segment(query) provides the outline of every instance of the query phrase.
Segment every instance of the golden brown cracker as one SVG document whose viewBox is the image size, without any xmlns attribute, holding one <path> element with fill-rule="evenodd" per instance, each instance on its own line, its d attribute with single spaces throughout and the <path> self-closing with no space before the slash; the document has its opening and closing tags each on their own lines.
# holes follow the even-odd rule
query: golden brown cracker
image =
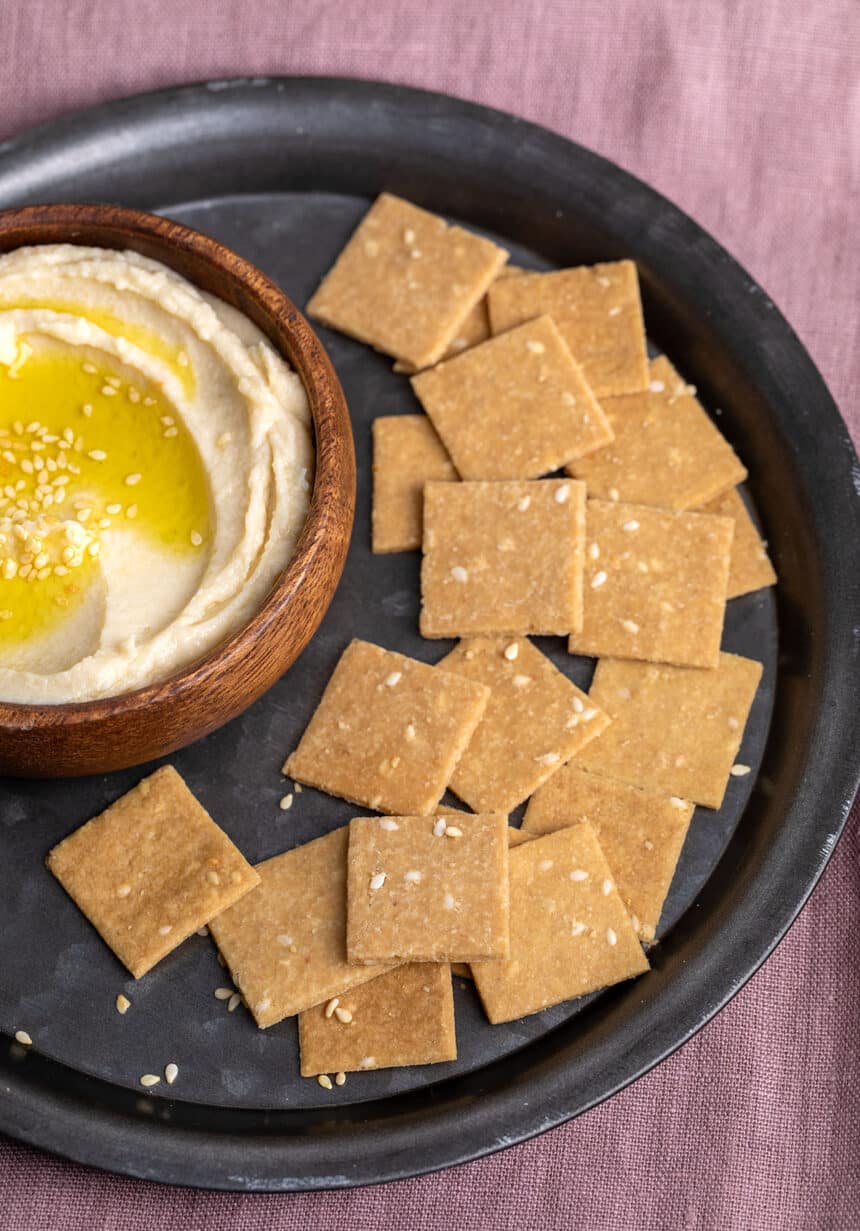
<svg viewBox="0 0 860 1231">
<path fill-rule="evenodd" d="M 696 511 L 734 518 L 735 525 L 726 598 L 731 599 L 774 584 L 777 578 L 765 546 L 737 489 L 733 489 L 701 507 Z"/>
<path fill-rule="evenodd" d="M 573 761 L 537 790 L 530 801 L 523 822 L 523 829 L 530 834 L 540 835 L 583 822 L 590 824 L 596 833 L 634 927 L 642 941 L 652 942 L 694 810 L 693 804 L 678 797 L 668 797 L 584 770 Z"/>
<path fill-rule="evenodd" d="M 613 438 L 608 422 L 551 318 L 544 315 L 412 377 L 412 387 L 440 436 L 462 479 L 523 479 L 539 477 L 608 443 Z"/>
<path fill-rule="evenodd" d="M 586 505 L 586 543 L 583 588 L 583 628 L 569 639 L 571 653 L 706 667 L 717 666 L 722 633 L 734 523 L 730 518 L 694 513 L 682 513 L 613 501 L 589 500 Z"/>
<path fill-rule="evenodd" d="M 746 722 L 763 671 L 760 662 L 721 652 L 717 668 L 709 670 L 600 659 L 590 691 L 593 702 L 608 712 L 613 721 L 602 737 L 582 750 L 577 763 L 583 768 L 648 789 L 690 800 L 711 808 L 719 808 L 740 746 Z"/>
<path fill-rule="evenodd" d="M 377 198 L 307 305 L 308 315 L 419 369 L 440 359 L 467 315 L 480 299 L 506 259 L 507 252 L 495 244 L 391 194 L 383 193 Z"/>
<path fill-rule="evenodd" d="M 644 390 L 648 383 L 646 342 L 636 266 L 627 260 L 544 273 L 534 273 L 495 282 L 487 293 L 493 334 L 498 334 L 544 313 L 553 317 L 574 358 L 582 366 L 587 381 L 597 398 L 610 397 Z"/>
<path fill-rule="evenodd" d="M 343 653 L 300 743 L 285 763 L 283 772 L 304 783 L 378 811 L 404 814 L 433 812 L 490 696 L 486 687 L 369 643 L 355 639 Z"/>
<path fill-rule="evenodd" d="M 581 823 L 526 843 L 510 854 L 510 955 L 507 959 L 472 963 L 472 974 L 487 1015 L 493 1024 L 512 1020 L 645 972 L 649 966 L 592 827 Z"/>
<path fill-rule="evenodd" d="M 456 816 L 453 823 L 442 814 L 432 817 L 355 818 L 350 824 L 348 875 L 347 946 L 350 962 L 362 963 L 385 961 L 470 961 L 474 957 L 503 957 L 508 953 L 508 852 L 507 819 L 501 815 Z"/>
<path fill-rule="evenodd" d="M 450 966 L 446 964 L 408 963 L 301 1013 L 298 1020 L 302 1077 L 323 1073 L 350 1072 L 444 1062 L 456 1059 L 457 1054 Z"/>
<path fill-rule="evenodd" d="M 426 481 L 456 481 L 459 477 L 444 447 L 426 414 L 379 417 L 373 421 L 373 457 L 372 546 L 375 553 L 397 552 L 420 548 L 422 537 L 423 486 Z"/>
<path fill-rule="evenodd" d="M 738 484 L 747 476 L 744 466 L 695 397 L 695 390 L 684 382 L 664 355 L 651 362 L 649 387 L 645 392 L 605 399 L 602 406 L 616 437 L 610 445 L 594 454 L 574 461 L 567 468 L 571 474 L 587 483 L 590 497 L 682 510 L 696 508 Z"/>
<path fill-rule="evenodd" d="M 545 481 L 429 483 L 425 486 L 422 586 L 421 634 L 429 638 L 502 634 L 564 634 L 581 628 L 585 487 L 558 479 Z"/>
<path fill-rule="evenodd" d="M 47 866 L 133 977 L 139 978 L 184 940 L 259 884 L 257 873 L 199 803 L 172 766 L 163 766 L 56 846 L 47 857 Z"/>
<path fill-rule="evenodd" d="M 346 891 L 348 828 L 344 827 L 258 864 L 259 886 L 211 923 L 210 931 L 232 977 L 259 1027 L 265 1028 L 383 972 L 387 968 L 357 967 L 348 963 L 346 949 Z"/>
<path fill-rule="evenodd" d="M 525 637 L 497 639 L 475 638 L 462 641 L 438 664 L 443 669 L 462 674 L 491 688 L 491 695 L 483 715 L 455 769 L 448 787 L 476 812 L 510 812 L 610 723 L 608 718 Z"/>
</svg>

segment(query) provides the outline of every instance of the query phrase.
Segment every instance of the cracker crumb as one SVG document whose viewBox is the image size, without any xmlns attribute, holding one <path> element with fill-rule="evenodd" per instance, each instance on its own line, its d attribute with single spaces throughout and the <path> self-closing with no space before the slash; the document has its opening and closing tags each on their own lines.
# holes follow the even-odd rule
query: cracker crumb
<svg viewBox="0 0 860 1231">
<path fill-rule="evenodd" d="M 123 1015 L 126 1013 L 131 1006 L 131 1002 L 124 994 L 120 993 L 116 995 L 115 1004 L 117 1012 Z"/>
</svg>

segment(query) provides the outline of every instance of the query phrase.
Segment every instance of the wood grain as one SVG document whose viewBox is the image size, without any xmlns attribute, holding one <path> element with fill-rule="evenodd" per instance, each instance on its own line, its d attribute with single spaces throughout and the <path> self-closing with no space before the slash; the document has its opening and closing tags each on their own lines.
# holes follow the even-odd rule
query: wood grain
<svg viewBox="0 0 860 1231">
<path fill-rule="evenodd" d="M 348 410 L 338 379 L 317 337 L 290 299 L 259 270 L 213 239 L 170 220 L 130 209 L 100 204 L 56 204 L 0 211 L 0 253 L 33 244 L 69 243 L 132 250 L 165 264 L 200 288 L 231 304 L 255 323 L 300 376 L 307 391 L 315 433 L 316 471 L 308 516 L 293 557 L 250 622 L 200 660 L 161 682 L 120 696 L 83 703 L 46 706 L 0 704 L 0 774 L 31 777 L 79 776 L 122 768 L 165 755 L 211 732 L 243 711 L 284 673 L 312 638 L 337 588 L 348 550 L 355 504 L 355 462 Z"/>
</svg>

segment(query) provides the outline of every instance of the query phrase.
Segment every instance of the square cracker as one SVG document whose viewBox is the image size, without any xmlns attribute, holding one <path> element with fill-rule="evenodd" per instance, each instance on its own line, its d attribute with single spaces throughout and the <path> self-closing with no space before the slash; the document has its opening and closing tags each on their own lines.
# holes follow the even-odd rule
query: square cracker
<svg viewBox="0 0 860 1231">
<path fill-rule="evenodd" d="M 589 823 L 595 831 L 635 930 L 642 941 L 652 942 L 695 807 L 686 800 L 661 795 L 583 770 L 577 763 L 570 763 L 540 788 L 530 800 L 523 822 L 523 830 L 534 835 L 540 835 L 583 822 Z"/>
<path fill-rule="evenodd" d="M 394 814 L 428 814 L 435 809 L 486 705 L 489 688 L 369 643 L 354 639 L 342 655 L 300 743 L 284 764 L 284 773 L 301 782 L 361 805 Z"/>
<path fill-rule="evenodd" d="M 373 963 L 381 961 L 457 961 L 508 956 L 508 825 L 504 815 L 457 816 L 455 825 L 441 817 L 355 818 L 350 824 L 348 868 L 347 948 L 350 962 Z"/>
<path fill-rule="evenodd" d="M 585 523 L 585 486 L 556 480 L 512 482 L 428 483 L 425 487 L 420 633 L 427 638 L 503 634 L 567 634 L 581 628 L 583 551 Z"/>
<path fill-rule="evenodd" d="M 522 844 L 532 839 L 535 835 L 527 832 L 521 828 L 517 828 L 510 826 L 508 828 L 508 839 L 509 851 Z M 452 963 L 451 967 L 451 971 L 454 976 L 469 979 L 471 979 L 471 969 L 469 965 L 464 963 Z"/>
<path fill-rule="evenodd" d="M 329 1072 L 347 1072 L 452 1061 L 457 1057 L 451 972 L 448 964 L 408 963 L 338 996 L 338 1008 L 351 1014 L 351 1020 L 343 1023 L 333 1011 L 326 1017 L 327 1001 L 301 1013 L 298 1022 L 302 1077 Z"/>
<path fill-rule="evenodd" d="M 506 259 L 507 252 L 495 244 L 389 193 L 379 195 L 307 305 L 310 316 L 419 369 L 440 359 L 467 315 L 480 299 Z"/>
<path fill-rule="evenodd" d="M 499 334 L 529 319 L 545 314 L 552 316 L 574 357 L 582 366 L 588 384 L 598 398 L 643 391 L 648 383 L 646 342 L 636 265 L 626 260 L 545 273 L 533 273 L 495 282 L 487 293 L 493 334 Z"/>
<path fill-rule="evenodd" d="M 454 771 L 448 787 L 476 812 L 510 812 L 610 723 L 608 718 L 526 638 L 500 638 L 463 640 L 438 666 L 489 686 L 491 694 L 487 707 Z"/>
<path fill-rule="evenodd" d="M 586 545 L 583 588 L 583 628 L 569 638 L 570 653 L 663 662 L 689 666 L 716 667 L 718 660 L 726 602 L 726 590 L 734 525 L 732 519 L 696 513 L 683 513 L 611 501 L 589 500 L 586 506 Z"/>
<path fill-rule="evenodd" d="M 727 598 L 731 599 L 774 584 L 777 578 L 763 542 L 740 494 L 735 488 L 701 507 L 696 511 L 734 518 L 735 528 L 728 581 Z"/>
<path fill-rule="evenodd" d="M 47 866 L 133 977 L 139 978 L 182 942 L 259 883 L 258 874 L 200 804 L 171 765 L 162 767 L 52 849 L 47 858 Z"/>
<path fill-rule="evenodd" d="M 650 383 L 646 392 L 608 399 L 601 404 L 615 434 L 614 442 L 597 453 L 570 463 L 568 471 L 588 484 L 589 496 L 682 510 L 700 506 L 741 482 L 746 476 L 746 469 L 695 397 L 695 389 L 687 385 L 663 355 L 650 364 Z"/>
<path fill-rule="evenodd" d="M 510 956 L 507 960 L 472 963 L 472 975 L 489 1020 L 494 1024 L 512 1020 L 645 972 L 649 966 L 593 829 L 588 824 L 579 824 L 528 842 L 512 852 L 510 860 Z"/>
<path fill-rule="evenodd" d="M 593 702 L 608 712 L 614 721 L 600 739 L 581 751 L 578 764 L 583 768 L 668 795 L 674 795 L 713 808 L 720 808 L 729 775 L 739 749 L 746 722 L 763 671 L 760 662 L 721 652 L 717 668 L 706 670 L 602 659 L 598 664 L 590 692 Z"/>
<path fill-rule="evenodd" d="M 541 476 L 608 443 L 613 438 L 608 422 L 551 318 L 544 315 L 411 378 L 412 387 L 438 432 L 462 479 L 525 479 Z"/>
<path fill-rule="evenodd" d="M 267 1027 L 382 973 L 388 967 L 355 967 L 346 960 L 346 893 L 348 830 L 346 826 L 257 865 L 260 881 L 258 887 L 211 923 L 210 931 L 237 987 L 260 1028 Z"/>
<path fill-rule="evenodd" d="M 379 417 L 373 421 L 373 461 L 372 546 L 375 553 L 398 552 L 420 548 L 422 537 L 423 486 L 426 481 L 457 481 L 458 475 L 430 420 L 424 414 Z"/>
</svg>

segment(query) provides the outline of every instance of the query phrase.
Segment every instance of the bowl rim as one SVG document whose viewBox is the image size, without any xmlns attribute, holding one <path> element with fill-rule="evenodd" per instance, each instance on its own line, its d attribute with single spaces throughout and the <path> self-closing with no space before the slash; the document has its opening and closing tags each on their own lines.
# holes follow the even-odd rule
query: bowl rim
<svg viewBox="0 0 860 1231">
<path fill-rule="evenodd" d="M 98 228 L 105 231 L 104 247 L 135 250 L 135 238 L 149 241 L 164 249 L 163 264 L 186 276 L 170 262 L 171 252 L 202 261 L 241 290 L 273 329 L 254 321 L 301 379 L 308 398 L 314 437 L 314 477 L 308 511 L 293 553 L 250 619 L 198 658 L 160 680 L 126 692 L 84 701 L 30 704 L 0 701 L 0 730 L 13 733 L 90 724 L 116 718 L 159 703 L 172 702 L 241 666 L 246 646 L 270 632 L 342 527 L 345 512 L 350 533 L 355 505 L 355 461 L 349 413 L 340 383 L 317 335 L 287 293 L 257 267 L 216 239 L 174 220 L 134 208 L 110 204 L 67 202 L 0 209 L 0 257 L 18 248 L 63 243 L 95 246 L 82 232 Z M 337 587 L 346 551 L 329 587 L 322 589 L 316 603 L 321 620 Z M 46 239 L 9 242 L 20 231 L 30 232 L 44 226 Z M 337 502 L 323 498 L 333 488 L 341 495 Z"/>
</svg>

